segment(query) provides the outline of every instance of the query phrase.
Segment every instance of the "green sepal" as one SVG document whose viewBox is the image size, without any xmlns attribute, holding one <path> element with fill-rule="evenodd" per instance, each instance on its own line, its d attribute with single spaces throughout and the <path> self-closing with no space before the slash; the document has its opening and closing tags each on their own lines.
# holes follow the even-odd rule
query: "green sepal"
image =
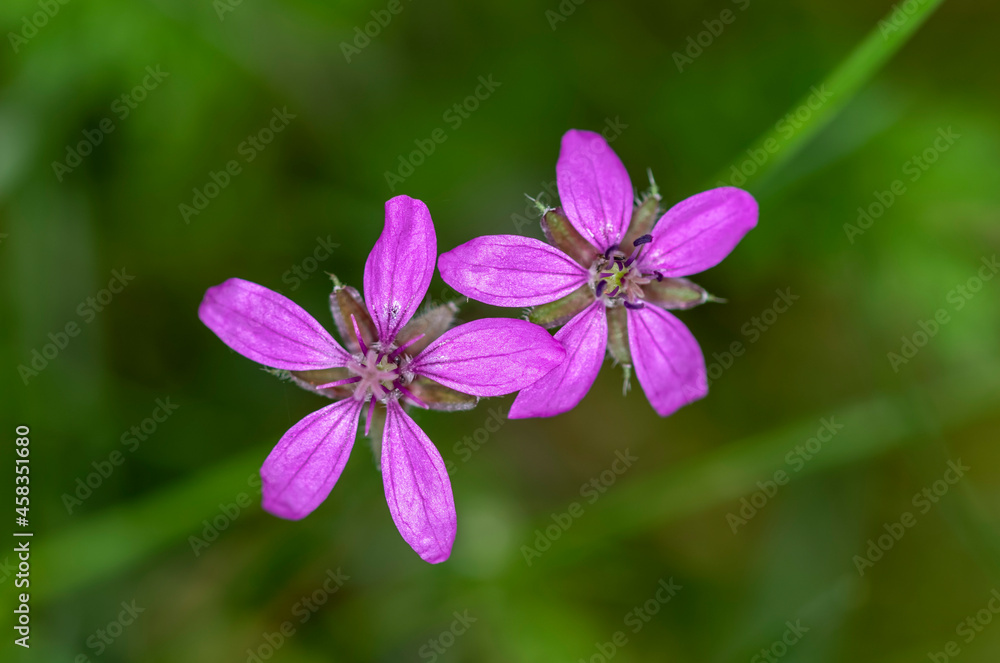
<svg viewBox="0 0 1000 663">
<path fill-rule="evenodd" d="M 527 320 L 547 328 L 552 328 L 562 325 L 595 301 L 593 292 L 589 285 L 585 284 L 576 290 L 554 302 L 533 307 L 528 311 Z"/>
<path fill-rule="evenodd" d="M 408 355 L 415 356 L 429 345 L 452 326 L 459 307 L 453 302 L 448 302 L 431 308 L 410 320 L 399 332 L 395 342 L 397 346 L 402 346 L 417 336 L 423 334 L 421 338 L 410 345 L 403 351 Z"/>
<path fill-rule="evenodd" d="M 629 228 L 621 245 L 621 249 L 627 256 L 635 249 L 633 244 L 636 239 L 644 235 L 650 234 L 655 223 L 660 215 L 660 195 L 650 194 L 641 205 L 634 208 Z"/>
<path fill-rule="evenodd" d="M 428 378 L 418 375 L 406 388 L 418 398 L 428 405 L 429 409 L 443 411 L 451 411 L 468 410 L 474 408 L 478 402 L 478 397 L 457 391 Z"/>
<path fill-rule="evenodd" d="M 681 278 L 664 278 L 659 281 L 654 280 L 643 287 L 646 302 L 667 309 L 688 309 L 710 301 L 717 301 L 706 291 L 700 286 L 687 279 Z"/>
<path fill-rule="evenodd" d="M 335 400 L 343 399 L 351 396 L 353 392 L 351 384 L 325 389 L 318 389 L 317 385 L 327 384 L 350 378 L 355 376 L 347 368 L 336 367 L 326 369 L 302 371 L 292 371 L 282 372 L 298 386 L 309 391 L 320 394 Z"/>
<path fill-rule="evenodd" d="M 632 366 L 633 362 L 629 344 L 627 322 L 627 311 L 624 306 L 617 306 L 607 309 L 608 337 L 608 351 L 615 363 L 622 366 L 624 372 L 623 395 L 629 391 Z"/>
<path fill-rule="evenodd" d="M 365 343 L 369 348 L 378 338 L 376 327 L 358 291 L 352 287 L 342 285 L 331 274 L 335 284 L 334 289 L 330 296 L 330 308 L 341 339 L 348 351 L 352 353 L 359 353 L 360 349 L 351 320 L 353 314 Z"/>
<path fill-rule="evenodd" d="M 549 243 L 564 252 L 582 266 L 589 269 L 600 252 L 585 239 L 573 226 L 569 220 L 562 212 L 561 208 L 550 208 L 544 214 L 540 223 L 543 231 Z"/>
</svg>

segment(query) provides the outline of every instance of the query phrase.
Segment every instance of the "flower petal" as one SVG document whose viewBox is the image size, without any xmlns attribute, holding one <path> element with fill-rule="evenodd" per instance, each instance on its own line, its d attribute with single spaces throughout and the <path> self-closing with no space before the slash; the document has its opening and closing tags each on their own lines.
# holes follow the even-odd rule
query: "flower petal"
<svg viewBox="0 0 1000 663">
<path fill-rule="evenodd" d="M 268 456 L 261 469 L 263 497 L 262 505 L 265 510 L 279 517 L 294 520 L 301 519 L 317 508 L 327 497 L 336 483 L 348 459 L 356 436 L 358 416 L 363 403 L 350 398 L 321 409 L 305 417 L 287 431 Z"/>
<path fill-rule="evenodd" d="M 390 199 L 385 206 L 385 228 L 367 258 L 364 275 L 364 298 L 377 328 L 381 342 L 388 344 L 415 313 L 426 293 L 434 271 L 436 255 L 436 237 L 430 213 L 422 201 L 403 195 Z"/>
<path fill-rule="evenodd" d="M 567 216 L 582 236 L 603 252 L 612 245 L 619 243 L 627 230 L 633 209 L 633 189 L 628 173 L 620 160 L 601 135 L 589 131 L 570 130 L 563 136 L 560 155 L 557 165 L 557 182 L 561 205 Z"/>
<path fill-rule="evenodd" d="M 600 369 L 605 353 L 608 332 L 605 306 L 600 302 L 594 302 L 558 331 L 554 337 L 567 349 L 566 358 L 561 364 L 535 383 L 520 391 L 515 399 L 508 416 L 512 419 L 553 416 L 573 409 L 589 391 Z"/>
<path fill-rule="evenodd" d="M 444 281 L 461 294 L 481 302 L 498 306 L 512 307 L 533 306 L 554 301 L 570 293 L 587 282 L 588 272 L 563 252 L 537 239 L 511 235 L 478 237 L 439 256 L 439 270 Z"/>
<path fill-rule="evenodd" d="M 429 438 L 403 410 L 398 402 L 389 400 L 381 456 L 381 463 L 386 499 L 394 522 L 402 537 L 424 561 L 434 564 L 447 560 L 450 555 L 457 529 L 457 521 L 450 480 L 440 454 Z"/>
<path fill-rule="evenodd" d="M 740 241 L 757 223 L 758 207 L 754 198 L 747 192 L 733 187 L 722 187 L 700 193 L 676 204 L 661 217 L 652 231 L 653 240 L 639 259 L 643 271 L 658 271 L 667 277 L 680 277 L 699 273 L 716 265 L 730 253 Z"/>
<path fill-rule="evenodd" d="M 245 357 L 269 367 L 287 370 L 311 370 L 345 366 L 350 356 L 312 316 L 299 306 L 284 296 L 260 285 L 233 277 L 219 285 L 208 289 L 199 307 L 199 319 L 228 346 Z"/>
<path fill-rule="evenodd" d="M 498 318 L 474 320 L 449 330 L 416 357 L 410 367 L 413 372 L 432 379 L 458 391 L 480 397 L 498 396 L 520 390 L 536 381 L 558 365 L 566 355 L 563 347 L 541 327 L 523 320 Z"/>
<path fill-rule="evenodd" d="M 637 310 L 631 309 L 627 310 L 629 343 L 638 379 L 654 409 L 662 416 L 668 416 L 684 405 L 704 397 L 708 391 L 705 361 L 698 343 L 686 326 L 676 317 L 664 310 L 654 306 L 646 306 Z"/>
</svg>

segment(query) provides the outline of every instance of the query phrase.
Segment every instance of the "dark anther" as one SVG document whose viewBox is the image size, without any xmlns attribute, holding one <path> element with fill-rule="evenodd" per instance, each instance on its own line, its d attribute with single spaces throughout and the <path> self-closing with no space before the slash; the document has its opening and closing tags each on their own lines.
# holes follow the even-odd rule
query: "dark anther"
<svg viewBox="0 0 1000 663">
<path fill-rule="evenodd" d="M 610 259 L 611 254 L 619 249 L 619 244 L 613 244 L 607 249 L 604 255 L 604 259 Z"/>
<path fill-rule="evenodd" d="M 627 301 L 623 303 L 627 309 L 638 310 L 644 308 L 644 303 L 641 302 L 637 303 L 632 303 Z"/>
<path fill-rule="evenodd" d="M 636 247 L 640 246 L 644 244 L 650 243 L 653 239 L 651 234 L 646 234 L 639 237 L 633 242 L 633 246 Z"/>
<path fill-rule="evenodd" d="M 664 278 L 661 272 L 657 271 L 654 272 L 654 273 L 658 282 L 661 282 Z"/>
<path fill-rule="evenodd" d="M 608 282 L 602 280 L 598 282 L 595 291 L 596 297 L 600 297 Z"/>
</svg>

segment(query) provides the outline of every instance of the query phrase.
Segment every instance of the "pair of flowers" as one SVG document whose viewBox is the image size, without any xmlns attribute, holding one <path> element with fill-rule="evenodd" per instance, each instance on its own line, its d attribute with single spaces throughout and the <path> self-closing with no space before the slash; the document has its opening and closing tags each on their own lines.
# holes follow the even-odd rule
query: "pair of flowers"
<svg viewBox="0 0 1000 663">
<path fill-rule="evenodd" d="M 663 417 L 708 393 L 704 359 L 696 340 L 682 323 L 665 309 L 685 309 L 712 299 L 703 289 L 684 278 L 718 264 L 757 222 L 757 206 L 750 194 L 735 188 L 714 189 L 680 202 L 660 217 L 656 186 L 637 206 L 626 168 L 600 135 L 572 129 L 563 138 L 556 176 L 562 207 L 546 210 L 541 223 L 549 243 L 518 236 L 479 237 L 438 257 L 432 216 L 423 202 L 401 195 L 386 202 L 385 228 L 365 263 L 363 297 L 354 289 L 336 283 L 330 304 L 343 346 L 303 309 L 282 295 L 247 281 L 234 278 L 207 290 L 198 317 L 233 350 L 336 402 L 305 417 L 286 432 L 262 465 L 263 508 L 282 518 L 303 519 L 330 494 L 348 459 L 362 411 L 379 460 L 389 510 L 402 537 L 426 562 L 439 563 L 449 558 L 457 527 L 451 484 L 439 451 L 404 409 L 410 406 L 447 411 L 474 408 L 479 398 L 518 392 L 509 417 L 552 416 L 574 408 L 591 387 L 607 351 L 626 368 L 626 386 L 631 366 L 655 410 Z M 534 307 L 526 320 L 490 317 L 452 327 L 456 305 L 439 305 L 414 318 L 428 288 L 437 262 L 444 281 L 464 296 L 497 306 Z M 540 326 L 562 327 L 553 337 Z"/>
</svg>

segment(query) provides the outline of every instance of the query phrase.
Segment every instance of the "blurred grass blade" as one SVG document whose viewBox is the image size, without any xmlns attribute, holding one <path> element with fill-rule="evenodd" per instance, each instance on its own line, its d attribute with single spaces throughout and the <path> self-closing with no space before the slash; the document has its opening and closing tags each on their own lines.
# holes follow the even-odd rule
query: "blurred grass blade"
<svg viewBox="0 0 1000 663">
<path fill-rule="evenodd" d="M 776 125 L 752 144 L 750 151 L 764 150 L 770 156 L 752 175 L 748 175 L 745 188 L 752 189 L 751 183 L 774 171 L 793 157 L 854 98 L 859 91 L 916 32 L 943 0 L 926 0 L 910 16 L 893 4 L 893 10 L 880 20 L 867 36 L 831 74 L 815 87 L 830 97 L 817 108 L 807 103 L 815 92 L 811 90 L 789 110 L 793 115 L 802 105 L 810 110 L 809 117 L 796 126 L 788 124 L 793 133 L 779 132 Z M 713 180 L 713 187 L 720 181 L 729 183 L 733 169 L 749 158 L 743 153 Z M 898 23 L 893 22 L 894 15 L 906 17 Z M 773 140 L 771 151 L 763 146 Z M 773 148 L 774 143 L 780 146 L 776 152 Z"/>
<path fill-rule="evenodd" d="M 787 469 L 785 455 L 817 433 L 823 418 L 833 418 L 843 426 L 828 444 L 798 472 L 792 473 L 792 480 L 872 458 L 914 440 L 924 439 L 931 423 L 945 427 L 954 427 L 995 411 L 1000 398 L 1000 372 L 992 365 L 993 373 L 977 369 L 975 375 L 966 375 L 928 384 L 903 394 L 878 397 L 846 407 L 834 409 L 780 430 L 759 435 L 723 447 L 714 452 L 616 486 L 586 511 L 580 523 L 566 532 L 560 543 L 565 553 L 551 560 L 561 564 L 599 553 L 604 547 L 619 545 L 622 539 L 648 529 L 660 528 L 668 523 L 728 501 L 738 508 L 736 500 L 757 489 L 756 482 L 771 478 L 777 469 Z M 542 529 L 552 522 L 548 517 L 535 524 Z M 545 568 L 552 562 L 544 558 L 537 566 Z M 719 528 L 730 527 L 720 514 Z"/>
<path fill-rule="evenodd" d="M 259 512 L 257 490 L 248 484 L 248 478 L 255 475 L 268 450 L 262 446 L 210 469 L 192 478 L 83 521 L 79 525 L 67 528 L 58 535 L 39 542 L 35 560 L 46 581 L 33 592 L 32 597 L 41 604 L 58 595 L 68 593 L 97 580 L 125 572 L 138 562 L 172 545 L 186 545 L 189 536 L 201 536 L 203 520 L 212 518 L 221 513 L 220 504 L 231 504 L 240 493 L 250 493 L 254 503 L 237 518 Z"/>
</svg>

